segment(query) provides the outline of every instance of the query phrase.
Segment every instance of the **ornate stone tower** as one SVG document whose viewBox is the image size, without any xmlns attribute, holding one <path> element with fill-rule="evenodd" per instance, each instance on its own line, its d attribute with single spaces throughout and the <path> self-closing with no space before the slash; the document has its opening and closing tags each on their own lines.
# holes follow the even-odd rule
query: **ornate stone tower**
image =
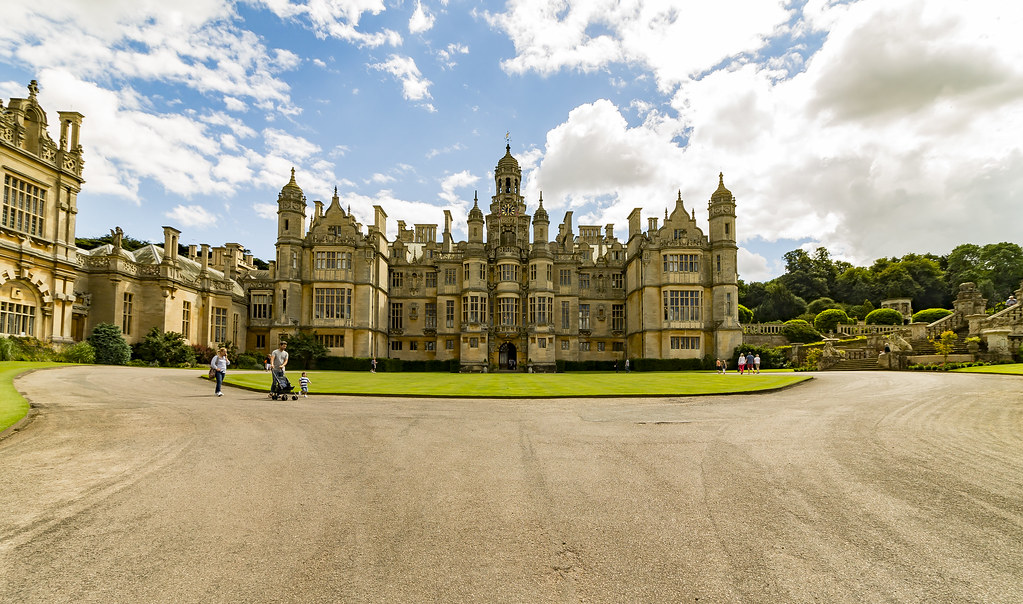
<svg viewBox="0 0 1023 604">
<path fill-rule="evenodd" d="M 521 192 L 521 170 L 517 161 L 510 153 L 510 145 L 506 145 L 506 153 L 499 161 L 495 169 L 495 193 L 492 199 L 488 230 L 488 244 L 506 247 L 518 246 L 522 248 L 528 248 L 529 217 L 525 214 L 525 205 Z"/>
<path fill-rule="evenodd" d="M 734 195 L 723 185 L 723 174 L 719 174 L 719 185 L 712 194 L 708 204 L 709 224 L 709 239 L 711 250 L 711 277 L 712 285 L 711 320 L 716 329 L 714 353 L 717 358 L 730 358 L 735 347 L 741 344 L 742 340 L 741 328 L 738 322 L 737 250 L 735 227 L 736 217 Z"/>
<path fill-rule="evenodd" d="M 278 200 L 278 234 L 276 246 L 276 263 L 277 297 L 274 316 L 278 324 L 291 323 L 297 325 L 300 319 L 301 305 L 301 289 L 303 233 L 306 208 L 306 198 L 295 180 L 295 171 L 292 167 L 290 181 L 282 188 Z"/>
</svg>

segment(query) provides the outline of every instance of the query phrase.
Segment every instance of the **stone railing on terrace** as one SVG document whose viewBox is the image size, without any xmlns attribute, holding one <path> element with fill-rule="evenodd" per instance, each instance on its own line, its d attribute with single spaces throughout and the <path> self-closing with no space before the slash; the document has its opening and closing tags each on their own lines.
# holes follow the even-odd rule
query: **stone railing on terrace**
<svg viewBox="0 0 1023 604">
<path fill-rule="evenodd" d="M 784 326 L 783 324 L 774 324 L 753 323 L 749 324 L 742 324 L 742 330 L 744 334 L 759 335 L 781 335 L 781 331 Z"/>
<path fill-rule="evenodd" d="M 951 331 L 956 332 L 969 323 L 961 312 L 956 311 L 928 325 L 926 333 L 928 339 L 935 339 L 940 338 L 940 334 L 946 331 Z"/>
<path fill-rule="evenodd" d="M 836 329 L 837 335 L 852 336 L 887 334 L 892 333 L 902 328 L 902 326 L 892 325 L 879 325 L 873 324 L 869 325 L 863 324 L 855 324 L 851 325 L 839 324 Z"/>
</svg>

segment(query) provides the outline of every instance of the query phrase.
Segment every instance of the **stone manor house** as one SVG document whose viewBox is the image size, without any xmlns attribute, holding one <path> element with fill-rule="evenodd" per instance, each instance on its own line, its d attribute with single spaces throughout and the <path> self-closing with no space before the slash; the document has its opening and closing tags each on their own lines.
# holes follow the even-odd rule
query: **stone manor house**
<svg viewBox="0 0 1023 604">
<path fill-rule="evenodd" d="M 165 225 L 163 246 L 152 244 L 133 252 L 122 249 L 120 227 L 113 230 L 113 243 L 88 251 L 75 247 L 76 197 L 83 185 L 82 114 L 59 111 L 60 141 L 51 140 L 33 80 L 27 98 L 14 98 L 0 108 L 0 154 L 4 181 L 0 244 L 0 335 L 24 335 L 58 343 L 80 341 L 100 322 L 119 324 L 128 342 L 140 341 L 152 327 L 182 333 L 189 342 L 215 346 L 229 340 L 245 351 L 262 353 L 276 346 L 283 334 L 311 330 L 334 356 L 383 357 L 422 360 L 459 360 L 464 371 L 490 367 L 551 370 L 556 361 L 728 357 L 743 338 L 738 319 L 735 200 L 721 177 L 708 202 L 709 233 L 704 234 L 678 194 L 662 223 L 654 216 L 643 226 L 640 207 L 631 212 L 626 241 L 615 238 L 612 225 L 574 227 L 570 210 L 552 235 L 542 196 L 532 216 L 521 193 L 521 170 L 508 145 L 494 171 L 495 193 L 482 209 L 478 196 L 466 218 L 468 241 L 453 240 L 453 215 L 445 209 L 443 225 L 397 223 L 398 230 L 389 241 L 384 210 L 375 205 L 372 225 L 360 225 L 335 193 L 329 203 L 307 200 L 293 173 L 278 195 L 276 256 L 267 270 L 257 270 L 241 243 L 179 247 L 180 230 Z"/>
</svg>

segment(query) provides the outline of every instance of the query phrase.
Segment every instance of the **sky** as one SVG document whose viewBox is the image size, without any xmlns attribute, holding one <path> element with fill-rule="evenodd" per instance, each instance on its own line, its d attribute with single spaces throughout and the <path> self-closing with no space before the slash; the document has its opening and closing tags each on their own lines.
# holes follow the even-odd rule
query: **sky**
<svg viewBox="0 0 1023 604">
<path fill-rule="evenodd" d="M 264 260 L 274 258 L 277 196 L 293 168 L 307 199 L 329 201 L 335 190 L 360 223 L 371 224 L 375 204 L 388 214 L 388 238 L 394 240 L 397 222 L 443 225 L 443 210 L 452 210 L 455 240 L 465 239 L 465 220 L 477 191 L 485 212 L 493 191 L 493 171 L 508 144 L 523 170 L 523 191 L 530 214 L 541 195 L 554 227 L 571 209 L 574 226 L 614 224 L 617 238 L 627 239 L 627 217 L 634 207 L 661 219 L 680 194 L 706 233 L 707 203 L 721 174 L 736 199 L 740 278 L 748 282 L 770 279 L 784 272 L 784 252 L 826 246 L 834 257 L 859 265 L 912 252 L 944 254 L 961 243 L 1023 242 L 1023 4 L 982 0 L 505 0 L 50 0 L 7 5 L 0 26 L 0 98 L 26 98 L 28 81 L 36 78 L 55 141 L 59 110 L 81 112 L 86 184 L 78 198 L 78 236 L 100 236 L 119 225 L 132 237 L 161 243 L 164 224 L 182 230 L 181 243 L 239 243 Z"/>
</svg>

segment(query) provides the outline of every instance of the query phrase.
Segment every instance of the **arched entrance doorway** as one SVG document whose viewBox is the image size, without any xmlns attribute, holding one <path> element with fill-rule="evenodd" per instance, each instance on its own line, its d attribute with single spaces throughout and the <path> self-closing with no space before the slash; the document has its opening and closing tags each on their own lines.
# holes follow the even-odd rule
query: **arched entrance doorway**
<svg viewBox="0 0 1023 604">
<path fill-rule="evenodd" d="M 498 364 L 500 369 L 516 369 L 517 352 L 515 345 L 509 342 L 504 342 L 499 349 L 499 357 Z"/>
</svg>

